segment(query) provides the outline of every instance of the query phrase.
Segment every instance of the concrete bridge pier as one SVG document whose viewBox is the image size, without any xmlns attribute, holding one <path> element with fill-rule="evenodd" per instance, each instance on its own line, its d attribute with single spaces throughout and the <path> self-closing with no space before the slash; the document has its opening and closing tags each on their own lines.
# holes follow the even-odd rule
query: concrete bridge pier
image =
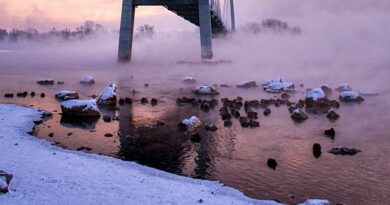
<svg viewBox="0 0 390 205">
<path fill-rule="evenodd" d="M 131 61 L 132 50 L 133 36 L 134 31 L 135 9 L 135 5 L 132 0 L 123 0 L 122 5 L 121 21 L 120 28 L 119 44 L 118 55 L 118 61 L 123 62 L 127 62 Z"/>
<path fill-rule="evenodd" d="M 211 59 L 213 58 L 212 45 L 212 33 L 210 9 L 209 0 L 199 0 L 199 24 L 200 30 L 201 50 L 201 55 L 202 59 Z"/>
</svg>

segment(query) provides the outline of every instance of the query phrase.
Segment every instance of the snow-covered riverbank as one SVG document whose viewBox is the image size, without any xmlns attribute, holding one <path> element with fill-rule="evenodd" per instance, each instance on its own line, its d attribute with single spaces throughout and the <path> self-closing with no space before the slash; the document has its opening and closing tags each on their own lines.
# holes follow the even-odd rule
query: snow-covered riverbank
<svg viewBox="0 0 390 205">
<path fill-rule="evenodd" d="M 53 146 L 48 142 L 31 137 L 26 132 L 30 131 L 34 121 L 40 117 L 40 113 L 32 109 L 15 105 L 0 105 L 0 147 L 1 153 L 0 168 L 13 174 L 14 178 L 11 184 L 11 192 L 5 195 L 0 195 L 0 201 L 2 205 L 27 204 L 31 205 L 38 204 L 42 205 L 47 204 L 133 204 L 197 204 L 201 201 L 206 204 L 278 204 L 271 201 L 258 201 L 247 198 L 240 192 L 215 182 L 196 180 L 178 176 L 142 166 L 135 163 L 118 160 L 113 158 L 65 150 Z"/>
<path fill-rule="evenodd" d="M 135 163 L 98 155 L 66 150 L 53 146 L 49 142 L 37 139 L 26 134 L 33 126 L 33 121 L 40 118 L 41 113 L 33 109 L 17 105 L 0 104 L 0 169 L 13 174 L 14 178 L 11 183 L 11 189 L 9 193 L 0 195 L 0 205 L 21 205 L 25 204 L 32 205 L 46 205 L 67 204 L 71 205 L 84 204 L 198 204 L 246 204 L 275 205 L 280 204 L 273 201 L 254 200 L 246 197 L 240 192 L 216 182 L 192 179 L 171 174 L 139 165 Z M 314 199 L 313 204 L 325 204 L 317 203 Z"/>
</svg>

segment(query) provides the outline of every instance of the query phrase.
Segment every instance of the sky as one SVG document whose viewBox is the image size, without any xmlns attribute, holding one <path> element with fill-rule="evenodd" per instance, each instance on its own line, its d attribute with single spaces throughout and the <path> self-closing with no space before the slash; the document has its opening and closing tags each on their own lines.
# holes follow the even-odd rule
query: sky
<svg viewBox="0 0 390 205">
<path fill-rule="evenodd" d="M 92 20 L 101 24 L 110 29 L 117 29 L 119 25 L 121 6 L 121 0 L 20 0 L 0 0 L 0 27 L 9 29 L 12 28 L 28 28 L 33 27 L 42 30 L 47 30 L 54 27 L 59 28 L 74 28 L 80 25 L 87 20 Z M 365 11 L 369 10 L 386 13 L 390 12 L 390 2 L 386 0 L 298 0 L 235 0 L 237 24 L 241 25 L 251 21 L 259 21 L 265 18 L 288 18 L 291 22 L 298 18 L 302 20 L 302 15 L 307 15 L 309 10 L 313 13 L 330 12 L 335 15 L 352 11 Z M 159 30 L 184 30 L 196 28 L 162 7 L 141 7 L 136 10 L 136 24 L 152 24 Z M 307 16 L 307 20 L 311 17 Z"/>
</svg>

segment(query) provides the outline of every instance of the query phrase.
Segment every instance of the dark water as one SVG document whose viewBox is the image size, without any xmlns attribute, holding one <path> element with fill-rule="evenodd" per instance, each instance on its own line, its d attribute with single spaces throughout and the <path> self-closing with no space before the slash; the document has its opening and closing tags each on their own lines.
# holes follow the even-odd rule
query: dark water
<svg viewBox="0 0 390 205">
<path fill-rule="evenodd" d="M 221 94 L 215 98 L 219 100 L 224 97 L 234 98 L 240 96 L 247 100 L 278 97 L 280 95 L 265 93 L 261 88 L 243 89 L 235 88 L 234 84 L 244 79 L 256 79 L 259 84 L 268 79 L 272 73 L 262 75 L 247 73 L 235 75 L 225 72 L 238 66 L 234 64 L 216 65 L 174 65 L 175 69 L 169 70 L 170 65 L 146 65 L 86 67 L 82 68 L 74 66 L 65 69 L 40 67 L 32 72 L 30 67 L 4 66 L 0 69 L 0 102 L 24 104 L 53 112 L 53 118 L 36 127 L 37 136 L 57 143 L 58 146 L 74 150 L 83 146 L 93 148 L 89 152 L 109 155 L 182 175 L 204 179 L 216 180 L 240 190 L 248 196 L 261 199 L 276 199 L 289 204 L 297 203 L 309 198 L 327 198 L 333 203 L 356 204 L 385 204 L 390 198 L 390 161 L 388 157 L 390 153 L 390 116 L 387 110 L 390 98 L 388 90 L 382 83 L 366 86 L 359 83 L 364 79 L 367 71 L 349 76 L 348 81 L 358 90 L 374 89 L 380 92 L 379 96 L 369 97 L 361 104 L 342 104 L 337 111 L 342 117 L 335 122 L 331 122 L 323 115 L 309 115 L 310 119 L 298 125 L 292 121 L 286 106 L 275 107 L 271 105 L 272 114 L 268 117 L 263 116 L 259 110 L 260 128 L 242 128 L 237 120 L 233 120 L 233 126 L 226 128 L 218 114 L 221 103 L 215 108 L 207 113 L 192 105 L 178 106 L 175 101 L 177 97 L 195 97 L 205 99 L 211 99 L 192 95 L 190 90 L 194 85 L 182 84 L 181 79 L 187 75 L 192 75 L 201 83 L 231 84 L 231 88 L 217 87 Z M 107 124 L 101 119 L 96 121 L 76 123 L 61 118 L 59 102 L 53 97 L 56 92 L 63 89 L 77 90 L 83 98 L 99 94 L 106 84 L 115 81 L 119 87 L 118 93 L 120 97 L 131 97 L 136 101 L 131 105 L 118 106 L 119 109 L 100 108 L 102 112 L 119 118 Z M 334 87 L 340 79 L 329 74 L 316 74 L 315 70 L 321 70 L 323 65 L 308 65 L 307 75 L 300 77 L 292 75 L 288 78 L 297 84 L 304 83 L 306 87 L 291 96 L 293 101 L 303 98 L 305 88 L 322 84 L 326 83 Z M 219 129 L 215 132 L 206 132 L 203 128 L 198 132 L 202 140 L 198 143 L 191 142 L 191 136 L 180 131 L 177 126 L 178 122 L 193 115 L 198 116 L 203 123 L 211 123 L 217 125 Z M 335 156 L 325 151 L 340 145 L 347 145 L 363 150 L 355 156 Z M 34 97 L 4 99 L 3 93 L 25 91 L 46 92 L 46 98 Z M 41 86 L 34 82 L 43 76 L 65 81 L 65 85 Z M 90 86 L 83 86 L 77 82 L 83 74 L 91 74 L 96 78 L 97 84 Z M 139 100 L 143 97 L 156 98 L 160 101 L 156 107 L 149 104 L 142 105 Z M 313 143 L 320 143 L 322 147 L 322 156 L 316 159 L 312 153 Z M 337 131 L 335 141 L 323 136 L 323 131 L 332 127 Z M 267 167 L 267 158 L 275 158 L 279 164 L 275 171 Z M 157 126 L 157 120 L 167 123 L 162 127 Z M 290 73 L 299 69 L 292 64 Z M 114 137 L 105 137 L 105 133 L 112 133 Z M 209 75 L 220 76 L 212 80 Z M 337 99 L 337 92 L 331 97 Z M 51 132 L 55 133 L 53 137 L 48 136 Z M 149 83 L 149 87 L 144 87 L 144 83 Z M 133 88 L 139 93 L 133 94 Z"/>
</svg>

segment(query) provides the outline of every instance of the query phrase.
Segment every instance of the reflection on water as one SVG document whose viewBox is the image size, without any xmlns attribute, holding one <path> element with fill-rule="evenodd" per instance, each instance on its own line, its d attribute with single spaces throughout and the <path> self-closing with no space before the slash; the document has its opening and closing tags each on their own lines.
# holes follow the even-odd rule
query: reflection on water
<svg viewBox="0 0 390 205">
<path fill-rule="evenodd" d="M 177 97 L 194 97 L 190 91 L 192 85 L 178 83 L 184 74 L 171 73 L 167 79 L 159 79 L 158 68 L 149 68 L 155 75 L 137 78 L 136 73 L 141 71 L 135 68 L 129 73 L 128 69 L 114 74 L 103 70 L 94 72 L 97 83 L 92 86 L 79 85 L 78 80 L 85 72 L 77 70 L 70 72 L 64 77 L 61 72 L 49 71 L 43 73 L 65 81 L 65 85 L 39 86 L 34 82 L 44 74 L 32 74 L 31 79 L 25 80 L 23 70 L 3 70 L 0 79 L 2 83 L 0 102 L 18 103 L 43 109 L 53 112 L 53 118 L 38 126 L 36 130 L 38 137 L 55 142 L 62 147 L 75 150 L 85 147 L 92 148 L 89 152 L 105 154 L 175 173 L 196 178 L 216 180 L 240 190 L 250 197 L 265 199 L 277 199 L 286 203 L 296 203 L 308 198 L 326 198 L 335 203 L 356 204 L 378 204 L 389 199 L 390 175 L 390 162 L 388 157 L 390 141 L 387 135 L 390 119 L 386 111 L 390 97 L 387 89 L 380 90 L 381 96 L 369 97 L 361 104 L 342 104 L 337 111 L 342 117 L 335 122 L 331 122 L 323 115 L 309 114 L 310 120 L 296 125 L 291 119 L 286 106 L 270 107 L 272 111 L 269 117 L 262 116 L 263 110 L 259 109 L 260 128 L 250 129 L 241 127 L 237 119 L 231 127 L 225 127 L 218 113 L 220 105 L 206 113 L 191 105 L 178 106 L 175 101 Z M 67 119 L 61 116 L 59 103 L 53 96 L 59 90 L 65 89 L 78 90 L 82 99 L 98 93 L 110 82 L 117 82 L 119 97 L 132 97 L 134 105 L 121 105 L 116 108 L 99 107 L 102 115 L 110 116 L 112 122 L 106 122 L 102 119 L 84 120 Z M 219 129 L 215 132 L 208 132 L 202 128 L 198 133 L 201 140 L 197 142 L 191 142 L 191 134 L 182 133 L 177 126 L 178 122 L 193 115 L 197 116 L 205 124 L 215 124 Z M 215 99 L 242 97 L 246 100 L 270 98 L 278 95 L 265 93 L 261 88 L 244 89 L 218 87 L 221 94 Z M 358 148 L 363 151 L 355 156 L 333 156 L 326 151 L 340 145 L 346 145 Z M 46 98 L 33 97 L 5 99 L 2 95 L 7 92 L 25 91 L 46 92 Z M 323 135 L 324 130 L 334 127 L 337 135 L 333 141 Z M 159 99 L 158 105 L 141 104 L 140 99 L 144 97 Z M 275 171 L 267 167 L 268 158 L 276 159 L 278 166 Z M 296 101 L 304 95 L 305 87 L 292 95 L 292 101 Z M 318 83 L 302 78 L 294 82 L 316 86 Z M 198 74 L 197 78 L 207 82 L 207 75 Z M 220 79 L 217 84 L 227 83 L 232 85 L 240 80 L 226 82 Z M 321 144 L 321 153 L 313 147 L 314 143 Z M 221 70 L 232 69 L 227 65 L 222 65 Z M 219 69 L 219 67 L 196 68 L 199 69 Z M 150 84 L 148 88 L 144 87 L 145 82 Z M 132 89 L 139 91 L 133 94 Z M 52 131 L 54 136 L 48 136 Z M 336 92 L 332 97 L 337 98 Z"/>
</svg>

